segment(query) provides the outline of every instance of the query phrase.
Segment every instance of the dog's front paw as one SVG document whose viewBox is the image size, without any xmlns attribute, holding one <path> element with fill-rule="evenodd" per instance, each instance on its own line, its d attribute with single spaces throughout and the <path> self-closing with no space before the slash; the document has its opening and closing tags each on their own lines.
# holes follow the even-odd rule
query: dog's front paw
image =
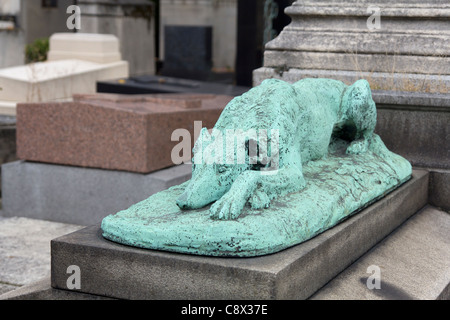
<svg viewBox="0 0 450 320">
<path fill-rule="evenodd" d="M 367 139 L 360 139 L 352 142 L 345 152 L 348 154 L 352 154 L 356 155 L 361 154 L 367 152 L 369 145 L 369 143 Z"/>
<path fill-rule="evenodd" d="M 246 202 L 245 200 L 238 196 L 234 196 L 229 192 L 218 200 L 211 206 L 210 211 L 210 216 L 212 219 L 223 220 L 230 220 L 237 219 L 244 207 Z"/>
<path fill-rule="evenodd" d="M 251 206 L 252 209 L 257 209 L 268 208 L 270 205 L 270 201 L 269 197 L 266 193 L 266 192 L 259 190 L 255 190 L 254 194 L 250 197 L 249 202 Z"/>
</svg>

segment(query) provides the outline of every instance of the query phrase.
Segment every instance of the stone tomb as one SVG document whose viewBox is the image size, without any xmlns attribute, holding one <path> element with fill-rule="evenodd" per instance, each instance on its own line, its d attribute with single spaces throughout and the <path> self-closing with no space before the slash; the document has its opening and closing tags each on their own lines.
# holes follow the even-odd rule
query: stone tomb
<svg viewBox="0 0 450 320">
<path fill-rule="evenodd" d="M 179 141 L 171 141 L 172 132 L 177 129 L 185 129 L 191 136 L 191 144 L 194 138 L 194 121 L 201 121 L 202 126 L 212 128 L 225 105 L 231 100 L 231 96 L 174 94 L 168 95 L 132 95 L 96 94 L 92 95 L 74 95 L 74 102 L 19 104 L 17 118 L 17 152 L 21 160 L 2 165 L 3 216 L 21 216 L 84 225 L 96 224 L 107 215 L 127 208 L 155 193 L 186 181 L 192 176 L 190 164 L 176 166 L 171 158 L 172 149 Z"/>
<path fill-rule="evenodd" d="M 65 33 L 61 34 L 54 34 L 50 39 L 50 48 L 48 61 L 0 69 L 0 114 L 15 115 L 17 102 L 37 102 L 65 100 L 70 100 L 75 93 L 84 93 L 91 94 L 96 92 L 96 81 L 114 79 L 128 76 L 128 62 L 121 60 L 117 37 L 110 35 Z"/>
<path fill-rule="evenodd" d="M 187 129 L 191 134 L 191 146 L 194 141 L 194 121 L 201 121 L 201 126 L 211 128 L 215 123 L 223 109 L 233 97 L 201 94 L 145 95 L 131 95 L 97 94 L 95 95 L 74 95 L 74 102 L 56 103 L 19 104 L 17 114 L 17 153 L 19 159 L 49 163 L 134 172 L 147 173 L 172 166 L 171 151 L 180 141 L 171 141 L 172 133 L 177 129 Z"/>
<path fill-rule="evenodd" d="M 48 54 L 48 61 L 52 61 L 72 59 L 76 59 L 100 63 L 110 63 L 119 61 L 122 59 L 118 40 L 115 36 L 110 34 L 66 33 L 56 33 L 50 37 L 49 42 L 50 50 Z"/>
</svg>

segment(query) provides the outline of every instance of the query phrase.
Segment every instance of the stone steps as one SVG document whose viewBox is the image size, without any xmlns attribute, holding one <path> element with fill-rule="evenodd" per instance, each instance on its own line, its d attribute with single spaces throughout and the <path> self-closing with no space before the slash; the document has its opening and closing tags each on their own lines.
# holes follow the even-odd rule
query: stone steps
<svg viewBox="0 0 450 320">
<path fill-rule="evenodd" d="M 448 213 L 431 206 L 427 206 L 414 215 L 386 238 L 341 273 L 312 296 L 312 300 L 323 300 L 360 299 L 377 300 L 381 299 L 392 300 L 402 300 L 417 299 L 421 300 L 450 299 L 450 253 L 449 249 L 450 237 L 450 217 Z M 374 271 L 371 267 L 379 268 L 379 288 L 368 289 L 367 282 L 375 284 Z"/>
</svg>

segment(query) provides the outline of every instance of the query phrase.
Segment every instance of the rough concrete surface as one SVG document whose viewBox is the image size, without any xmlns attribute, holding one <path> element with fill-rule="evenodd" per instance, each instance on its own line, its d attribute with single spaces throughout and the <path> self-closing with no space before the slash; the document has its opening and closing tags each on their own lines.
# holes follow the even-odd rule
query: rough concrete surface
<svg viewBox="0 0 450 320">
<path fill-rule="evenodd" d="M 81 228 L 80 226 L 39 220 L 20 217 L 11 217 L 9 218 L 1 217 L 2 212 L 0 210 L 0 294 L 16 289 L 22 286 L 28 285 L 50 274 L 50 240 L 57 237 L 73 232 Z"/>
</svg>

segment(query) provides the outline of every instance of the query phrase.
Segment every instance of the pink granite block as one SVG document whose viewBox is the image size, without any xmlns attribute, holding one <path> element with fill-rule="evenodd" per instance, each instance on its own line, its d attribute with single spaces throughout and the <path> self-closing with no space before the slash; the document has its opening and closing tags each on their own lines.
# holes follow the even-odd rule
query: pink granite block
<svg viewBox="0 0 450 320">
<path fill-rule="evenodd" d="M 17 154 L 19 159 L 58 164 L 147 173 L 174 165 L 171 156 L 172 148 L 180 142 L 171 140 L 173 131 L 180 128 L 186 129 L 190 132 L 192 146 L 194 141 L 194 121 L 202 121 L 202 127 L 212 128 L 226 104 L 234 97 L 229 96 L 205 94 L 161 94 L 139 95 L 95 94 L 93 95 L 74 95 L 74 102 L 52 103 L 25 103 L 17 105 Z"/>
</svg>

